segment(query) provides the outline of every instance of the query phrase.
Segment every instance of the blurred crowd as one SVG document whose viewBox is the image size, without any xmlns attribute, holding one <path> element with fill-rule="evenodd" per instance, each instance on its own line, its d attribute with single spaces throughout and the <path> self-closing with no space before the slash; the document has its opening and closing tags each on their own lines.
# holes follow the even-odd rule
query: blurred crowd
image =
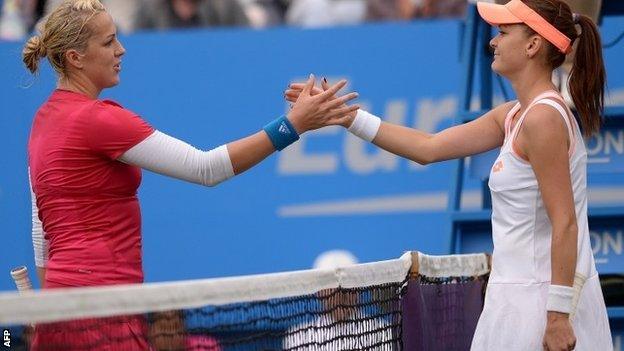
<svg viewBox="0 0 624 351">
<path fill-rule="evenodd" d="M 356 24 L 373 21 L 388 21 L 409 20 L 417 18 L 439 18 L 460 17 L 464 15 L 467 0 L 101 0 L 117 23 L 119 30 L 125 33 L 144 30 L 166 30 L 172 28 L 187 28 L 229 26 L 260 28 L 285 25 L 304 27 L 317 27 Z M 11 40 L 20 40 L 35 29 L 37 22 L 63 0 L 0 0 L 0 39 Z"/>
</svg>

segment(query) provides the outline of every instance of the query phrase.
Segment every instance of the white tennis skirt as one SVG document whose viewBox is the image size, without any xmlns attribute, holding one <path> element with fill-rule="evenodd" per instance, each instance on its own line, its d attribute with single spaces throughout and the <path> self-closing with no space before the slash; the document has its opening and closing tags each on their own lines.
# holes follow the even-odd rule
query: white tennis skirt
<svg viewBox="0 0 624 351">
<path fill-rule="evenodd" d="M 545 330 L 547 313 L 546 304 L 549 282 L 541 283 L 488 283 L 484 307 L 478 323 L 472 343 L 471 350 L 476 351 L 498 351 L 502 350 L 515 351 L 543 351 L 542 343 Z M 605 305 L 597 273 L 586 280 L 581 290 L 579 300 L 573 322 L 574 333 L 577 339 L 575 351 L 610 351 L 614 349 Z"/>
</svg>

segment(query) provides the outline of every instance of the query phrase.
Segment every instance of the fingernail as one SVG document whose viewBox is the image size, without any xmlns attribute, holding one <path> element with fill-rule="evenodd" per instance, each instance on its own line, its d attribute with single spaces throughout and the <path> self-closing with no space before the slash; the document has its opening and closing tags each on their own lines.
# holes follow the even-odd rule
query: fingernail
<svg viewBox="0 0 624 351">
<path fill-rule="evenodd" d="M 309 77 L 309 79 L 312 79 L 314 77 L 313 74 L 310 74 Z"/>
</svg>

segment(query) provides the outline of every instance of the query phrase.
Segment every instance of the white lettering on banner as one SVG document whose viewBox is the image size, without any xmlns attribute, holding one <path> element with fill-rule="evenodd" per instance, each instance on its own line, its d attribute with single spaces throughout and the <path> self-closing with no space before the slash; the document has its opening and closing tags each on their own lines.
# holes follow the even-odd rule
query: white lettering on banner
<svg viewBox="0 0 624 351">
<path fill-rule="evenodd" d="M 624 130 L 620 129 L 621 130 L 607 130 L 594 136 L 587 144 L 587 148 L 588 156 L 591 157 L 602 155 L 608 156 L 613 153 L 621 155 L 624 154 Z"/>
<path fill-rule="evenodd" d="M 279 155 L 278 162 L 278 173 L 282 175 L 311 174 L 331 174 L 337 171 L 339 162 L 338 155 L 331 153 L 321 153 L 311 154 L 305 152 L 305 147 L 309 139 L 317 136 L 332 135 L 339 134 L 341 127 L 335 127 L 324 128 L 311 132 L 302 135 L 298 141 L 282 151 Z"/>
<path fill-rule="evenodd" d="M 594 231 L 590 231 L 590 237 L 592 246 L 592 250 L 594 255 L 607 256 L 612 254 L 617 255 L 622 255 L 624 248 L 624 236 L 622 230 L 619 230 L 614 233 L 608 231 L 604 231 L 599 233 Z"/>
<path fill-rule="evenodd" d="M 322 128 L 322 129 L 302 135 L 299 141 L 281 152 L 277 161 L 278 175 L 309 175 L 332 174 L 337 172 L 340 162 L 344 162 L 347 169 L 356 174 L 370 174 L 376 172 L 394 172 L 400 170 L 401 158 L 383 150 L 372 148 L 364 141 L 344 131 L 339 127 Z M 439 100 L 431 99 L 424 99 L 417 101 L 414 120 L 412 125 L 419 130 L 430 133 L 435 132 L 441 121 L 452 118 L 456 111 L 457 105 L 457 98 L 450 96 Z M 344 135 L 343 154 L 329 152 L 321 153 L 311 152 L 305 148 L 312 139 L 332 135 Z M 385 107 L 384 120 L 394 124 L 403 125 L 408 125 L 409 121 L 406 120 L 408 105 L 405 99 L 389 100 Z M 412 161 L 408 163 L 411 170 L 424 170 L 426 166 L 421 166 Z M 365 109 L 371 111 L 370 106 L 362 101 L 360 105 Z"/>
</svg>

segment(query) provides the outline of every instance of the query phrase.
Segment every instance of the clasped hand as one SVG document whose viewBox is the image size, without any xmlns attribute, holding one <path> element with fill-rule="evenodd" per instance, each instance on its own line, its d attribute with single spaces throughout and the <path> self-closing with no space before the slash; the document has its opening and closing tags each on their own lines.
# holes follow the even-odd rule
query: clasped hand
<svg viewBox="0 0 624 351">
<path fill-rule="evenodd" d="M 348 105 L 347 102 L 359 97 L 356 92 L 348 93 L 342 96 L 335 96 L 347 84 L 347 80 L 341 80 L 337 83 L 330 86 L 325 79 L 322 84 L 323 89 L 315 87 L 315 78 L 311 74 L 306 83 L 294 83 L 289 85 L 289 89 L 285 91 L 285 99 L 293 104 L 289 112 L 287 117 L 299 134 L 308 131 L 331 125 L 341 125 L 347 127 L 351 124 L 359 107 L 358 105 Z"/>
</svg>

